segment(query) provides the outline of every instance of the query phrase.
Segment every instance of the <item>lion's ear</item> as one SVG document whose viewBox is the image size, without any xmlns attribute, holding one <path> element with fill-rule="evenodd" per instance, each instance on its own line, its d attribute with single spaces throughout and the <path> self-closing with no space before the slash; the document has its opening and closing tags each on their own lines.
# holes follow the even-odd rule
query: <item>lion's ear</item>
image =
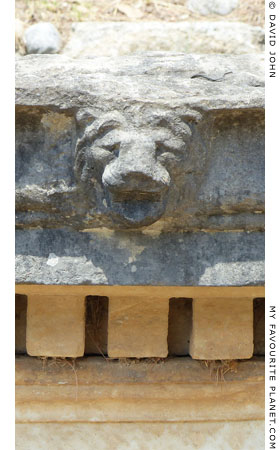
<svg viewBox="0 0 280 450">
<path fill-rule="evenodd" d="M 80 109 L 77 111 L 75 116 L 78 127 L 84 128 L 91 124 L 99 117 L 100 113 L 99 111 L 99 113 L 91 108 L 88 108 L 84 109 Z"/>
<path fill-rule="evenodd" d="M 92 144 L 95 138 L 98 133 L 98 124 L 97 117 L 92 115 L 92 111 L 84 110 L 80 111 L 76 114 L 77 128 L 77 136 L 76 151 L 76 155 L 78 155 L 83 147 L 86 147 Z"/>
<path fill-rule="evenodd" d="M 193 110 L 191 110 L 179 115 L 179 116 L 182 121 L 183 122 L 188 124 L 192 123 L 196 123 L 197 124 L 201 119 L 202 121 L 202 115 L 199 111 Z"/>
</svg>

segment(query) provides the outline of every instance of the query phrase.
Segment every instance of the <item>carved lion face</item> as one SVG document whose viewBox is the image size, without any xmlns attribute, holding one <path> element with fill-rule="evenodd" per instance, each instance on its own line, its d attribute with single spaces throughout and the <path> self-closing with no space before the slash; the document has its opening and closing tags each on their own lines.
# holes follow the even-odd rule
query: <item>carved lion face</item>
<svg viewBox="0 0 280 450">
<path fill-rule="evenodd" d="M 87 126 L 82 137 L 78 140 L 76 149 L 75 172 L 78 183 L 82 184 L 88 196 L 94 196 L 99 207 L 104 211 L 104 207 L 118 226 L 135 228 L 153 223 L 161 217 L 165 210 L 169 190 L 172 183 L 172 176 L 180 166 L 186 154 L 187 143 L 191 135 L 191 129 L 183 120 L 166 113 L 154 111 L 147 115 L 139 113 L 134 117 L 131 113 L 129 118 L 117 112 L 106 113 L 94 120 L 91 124 Z"/>
</svg>

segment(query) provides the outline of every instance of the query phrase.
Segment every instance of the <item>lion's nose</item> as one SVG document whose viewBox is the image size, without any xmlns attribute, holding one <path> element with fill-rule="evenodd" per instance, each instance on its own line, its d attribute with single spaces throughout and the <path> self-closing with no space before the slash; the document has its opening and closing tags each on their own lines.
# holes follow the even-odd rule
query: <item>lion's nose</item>
<svg viewBox="0 0 280 450">
<path fill-rule="evenodd" d="M 116 160 L 105 168 L 102 179 L 104 185 L 111 193 L 124 199 L 147 200 L 157 200 L 161 193 L 167 189 L 170 183 L 170 176 L 164 167 L 154 161 L 143 161 L 136 163 L 132 161 L 126 163 Z"/>
<path fill-rule="evenodd" d="M 155 200 L 155 196 L 161 196 L 162 193 L 167 190 L 170 183 L 170 176 L 166 169 L 156 160 L 155 153 L 156 149 L 154 140 L 149 135 L 136 133 L 133 137 L 127 136 L 120 148 L 119 157 L 109 163 L 105 168 L 102 178 L 103 184 L 108 191 L 113 194 L 114 199 L 125 198 L 132 201 L 139 199 L 150 201 Z"/>
</svg>

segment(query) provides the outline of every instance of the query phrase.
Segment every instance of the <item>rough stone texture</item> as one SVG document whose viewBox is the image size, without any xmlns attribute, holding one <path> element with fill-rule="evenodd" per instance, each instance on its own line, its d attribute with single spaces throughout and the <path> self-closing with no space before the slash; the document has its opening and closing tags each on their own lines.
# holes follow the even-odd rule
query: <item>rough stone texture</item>
<svg viewBox="0 0 280 450">
<path fill-rule="evenodd" d="M 27 301 L 27 296 L 23 295 L 16 294 L 15 299 L 15 350 L 17 354 L 26 353 L 26 323 Z"/>
<path fill-rule="evenodd" d="M 193 317 L 192 332 L 190 342 L 190 354 L 194 359 L 211 360 L 219 360 L 242 359 L 251 358 L 253 354 L 253 303 L 252 299 L 228 299 L 225 301 L 222 299 L 199 299 L 197 298 L 193 300 Z"/>
<path fill-rule="evenodd" d="M 110 299 L 108 355 L 115 357 L 167 356 L 168 305 L 171 295 L 161 297 L 151 294 L 160 286 L 176 291 L 187 286 L 221 292 L 221 286 L 243 286 L 232 290 L 247 289 L 263 284 L 263 96 L 263 58 L 259 56 L 191 56 L 165 53 L 119 58 L 99 58 L 73 61 L 64 57 L 44 56 L 25 57 L 17 62 L 17 254 L 17 283 L 24 294 L 29 289 L 59 289 L 89 289 L 85 295 L 107 295 Z M 248 421 L 264 419 L 264 365 L 255 360 L 239 364 L 236 372 L 229 372 L 222 386 L 211 378 L 209 370 L 197 361 L 184 358 L 157 364 L 149 360 L 142 364 L 119 363 L 96 357 L 79 359 L 74 370 L 71 364 L 49 365 L 42 371 L 42 361 L 21 357 L 17 369 L 17 421 L 22 422 L 136 422 Z M 80 295 L 79 315 L 67 297 L 52 297 L 49 293 L 50 301 L 38 302 L 38 297 L 30 296 L 29 304 L 41 312 L 34 335 L 29 337 L 33 316 L 28 307 L 27 347 L 30 354 L 48 356 L 81 356 L 84 349 L 81 336 L 86 330 Z M 240 300 L 220 297 L 220 309 L 231 305 L 230 318 Z M 70 315 L 78 326 L 79 338 L 72 324 L 65 332 L 61 324 Z M 248 332 L 248 320 L 243 325 L 235 344 Z M 47 338 L 46 349 L 38 348 L 41 336 Z M 131 295 L 117 296 L 117 290 L 127 288 Z M 137 296 L 137 285 L 148 294 Z M 30 351 L 29 344 L 37 347 L 35 352 Z M 65 353 L 66 344 L 72 348 Z"/>
<path fill-rule="evenodd" d="M 102 356 L 77 359 L 74 373 L 72 365 L 47 362 L 43 371 L 41 359 L 22 357 L 16 357 L 16 421 L 21 423 L 40 422 L 164 422 L 190 422 L 260 420 L 264 420 L 264 358 L 256 358 L 248 361 L 236 362 L 224 376 L 224 380 L 213 373 L 203 364 L 190 358 L 168 358 L 161 362 L 151 360 L 131 361 L 105 360 Z"/>
<path fill-rule="evenodd" d="M 27 54 L 49 54 L 58 53 L 60 49 L 61 45 L 61 38 L 59 33 L 54 25 L 50 23 L 46 22 L 41 22 L 30 26 L 24 33 L 24 38 L 26 49 Z"/>
<path fill-rule="evenodd" d="M 138 363 L 106 360 L 102 357 L 98 357 L 78 359 L 75 366 L 77 380 L 70 364 L 46 364 L 43 371 L 41 361 L 35 358 L 16 357 L 16 391 L 17 441 L 16 446 L 19 450 L 56 449 L 61 448 L 78 449 L 92 449 L 93 444 L 98 449 L 116 448 L 126 450 L 130 449 L 132 441 L 135 449 L 143 450 L 143 445 L 150 450 L 181 448 L 207 450 L 230 450 L 234 449 L 259 450 L 263 449 L 264 431 L 264 359 L 260 358 L 236 363 L 236 370 L 225 373 L 225 381 L 217 382 L 215 375 L 211 378 L 209 370 L 200 363 L 189 358 L 172 358 L 158 364 L 145 360 Z"/>
<path fill-rule="evenodd" d="M 264 421 L 239 421 L 237 422 L 163 423 L 152 423 L 86 424 L 58 424 L 54 423 L 44 424 L 16 424 L 16 450 L 55 450 L 59 449 L 76 450 L 92 450 L 93 447 L 104 450 L 110 450 L 114 448 L 120 450 L 130 450 L 133 442 L 133 450 L 173 450 L 192 450 L 196 449 L 203 450 L 264 450 Z"/>
<path fill-rule="evenodd" d="M 192 324 L 192 299 L 184 298 L 171 298 L 169 302 L 169 313 L 168 336 L 168 351 L 169 355 L 176 355 L 180 356 L 189 354 L 189 346 Z"/>
<path fill-rule="evenodd" d="M 16 284 L 15 289 L 17 294 L 23 293 L 28 296 L 31 295 L 42 295 L 46 294 L 55 296 L 60 295 L 74 295 L 82 297 L 92 296 L 123 297 L 127 298 L 136 297 L 153 297 L 158 299 L 167 298 L 220 298 L 225 299 L 256 298 L 264 297 L 265 291 L 264 286 L 256 285 L 258 286 L 209 286 L 163 285 L 101 285 L 72 285 L 25 284 Z"/>
<path fill-rule="evenodd" d="M 263 180 L 263 124 L 264 89 L 263 84 L 263 57 L 258 55 L 234 56 L 210 55 L 206 56 L 163 53 L 137 56 L 88 60 L 71 60 L 62 56 L 41 55 L 31 56 L 18 60 L 16 72 L 17 98 L 17 152 L 16 156 L 17 200 L 17 223 L 19 227 L 73 227 L 80 230 L 104 226 L 113 229 L 150 228 L 163 231 L 186 230 L 263 230 L 264 193 Z"/>
<path fill-rule="evenodd" d="M 87 296 L 86 301 L 86 324 L 85 347 L 85 355 L 90 354 L 98 354 L 107 355 L 108 326 L 108 297 L 92 296 Z"/>
<path fill-rule="evenodd" d="M 222 15 L 226 15 L 233 11 L 238 5 L 239 0 L 187 0 L 187 6 L 190 11 L 203 15 L 215 14 Z"/>
<path fill-rule="evenodd" d="M 254 299 L 253 306 L 254 304 L 254 354 L 257 355 L 265 355 L 265 299 L 263 298 L 256 298 L 258 299 Z"/>
<path fill-rule="evenodd" d="M 264 233 L 260 232 L 248 233 L 240 232 L 228 233 L 164 233 L 156 235 L 140 232 L 129 233 L 120 231 L 108 233 L 108 231 L 91 233 L 81 233 L 68 230 L 17 230 L 16 235 L 16 284 L 77 285 L 110 285 L 221 286 L 244 286 L 264 284 Z"/>
<path fill-rule="evenodd" d="M 79 357 L 84 355 L 85 337 L 85 303 L 83 298 L 76 296 L 58 296 L 44 295 L 40 296 L 28 295 L 27 321 L 26 340 L 27 353 L 32 356 L 71 357 Z"/>
<path fill-rule="evenodd" d="M 139 56 L 72 60 L 63 56 L 39 55 L 27 56 L 17 61 L 16 76 L 17 131 L 16 164 L 17 246 L 17 283 L 76 284 L 224 286 L 263 285 L 264 169 L 264 116 L 263 57 L 259 55 L 228 56 L 218 55 L 189 55 L 166 53 L 152 53 Z"/>
<path fill-rule="evenodd" d="M 72 33 L 68 42 L 61 52 L 72 58 L 92 58 L 96 56 L 111 56 L 126 55 L 150 51 L 168 51 L 190 53 L 215 53 L 238 54 L 255 53 L 264 51 L 264 30 L 260 27 L 252 26 L 239 22 L 208 21 L 190 22 L 139 22 L 81 22 L 72 24 Z"/>
<path fill-rule="evenodd" d="M 168 325 L 169 299 L 164 299 L 144 298 L 118 298 L 110 297 L 109 304 L 108 335 L 108 356 L 113 358 L 126 357 L 144 358 L 153 357 L 166 357 L 168 353 L 167 341 Z"/>
</svg>

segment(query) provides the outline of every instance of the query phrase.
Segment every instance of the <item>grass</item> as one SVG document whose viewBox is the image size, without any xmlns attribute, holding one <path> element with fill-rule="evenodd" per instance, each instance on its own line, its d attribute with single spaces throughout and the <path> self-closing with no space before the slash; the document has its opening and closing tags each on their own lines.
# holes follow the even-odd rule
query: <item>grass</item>
<svg viewBox="0 0 280 450">
<path fill-rule="evenodd" d="M 221 381 L 225 381 L 225 375 L 229 372 L 237 373 L 237 370 L 238 364 L 237 360 L 203 360 L 205 361 L 201 361 L 201 362 L 205 367 L 209 369 L 210 378 L 216 380 L 217 383 Z"/>
</svg>

